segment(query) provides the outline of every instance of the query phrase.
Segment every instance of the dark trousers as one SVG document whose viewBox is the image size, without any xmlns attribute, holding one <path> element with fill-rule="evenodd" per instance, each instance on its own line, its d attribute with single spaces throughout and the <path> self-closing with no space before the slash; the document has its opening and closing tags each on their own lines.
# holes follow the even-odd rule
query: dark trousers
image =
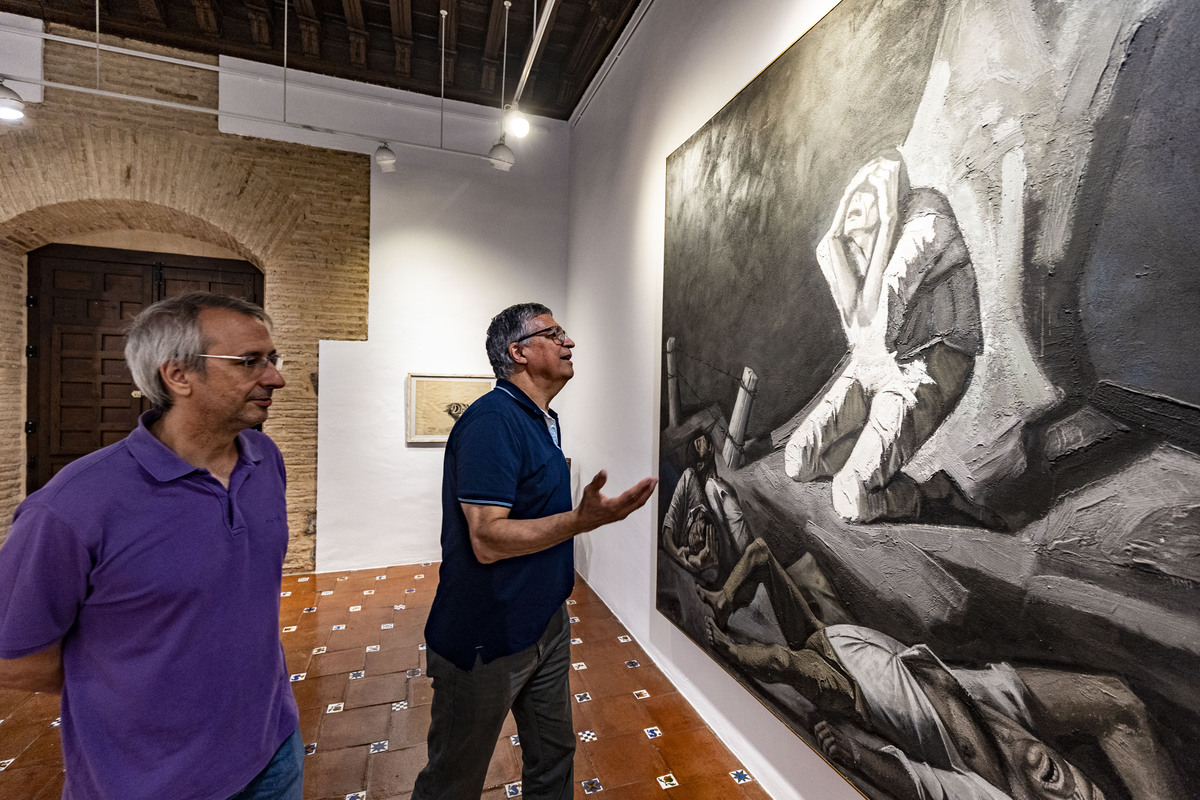
<svg viewBox="0 0 1200 800">
<path fill-rule="evenodd" d="M 463 671 L 428 648 L 427 664 L 433 687 L 432 718 L 428 736 L 428 763 L 417 778 L 411 800 L 480 800 L 487 769 L 508 711 L 514 714 L 523 754 L 522 796 L 528 800 L 569 800 L 573 795 L 573 761 L 575 746 L 568 675 L 570 667 L 570 628 L 565 605 L 550 621 L 539 642 L 525 650 L 482 665 L 478 657 L 471 671 Z"/>
</svg>

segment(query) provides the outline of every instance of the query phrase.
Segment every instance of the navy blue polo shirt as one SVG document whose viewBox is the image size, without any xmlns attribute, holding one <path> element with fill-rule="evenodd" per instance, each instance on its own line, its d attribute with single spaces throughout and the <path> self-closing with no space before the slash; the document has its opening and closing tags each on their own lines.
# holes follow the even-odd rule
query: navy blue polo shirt
<svg viewBox="0 0 1200 800">
<path fill-rule="evenodd" d="M 536 644 L 550 620 L 571 593 L 574 583 L 574 548 L 570 539 L 542 551 L 483 564 L 475 557 L 461 503 L 501 506 L 510 509 L 510 519 L 536 519 L 572 510 L 569 469 L 559 443 L 547 425 L 547 415 L 514 384 L 500 379 L 495 389 L 472 404 L 453 427 L 447 443 L 443 477 L 442 561 L 438 587 L 425 630 L 427 646 L 463 670 L 470 670 L 478 656 L 486 663 Z M 557 415 L 551 410 L 548 416 L 557 428 Z"/>
</svg>

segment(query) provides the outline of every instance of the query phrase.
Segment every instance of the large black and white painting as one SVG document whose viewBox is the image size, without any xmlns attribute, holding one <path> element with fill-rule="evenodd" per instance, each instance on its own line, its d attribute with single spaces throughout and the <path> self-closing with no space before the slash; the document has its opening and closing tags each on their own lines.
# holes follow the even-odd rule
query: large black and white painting
<svg viewBox="0 0 1200 800">
<path fill-rule="evenodd" d="M 1200 8 L 1193 0 L 844 0 L 668 158 L 657 607 L 870 798 L 1093 798 L 1153 800 L 1200 798 L 1200 348 L 1191 340 L 1200 316 Z"/>
</svg>

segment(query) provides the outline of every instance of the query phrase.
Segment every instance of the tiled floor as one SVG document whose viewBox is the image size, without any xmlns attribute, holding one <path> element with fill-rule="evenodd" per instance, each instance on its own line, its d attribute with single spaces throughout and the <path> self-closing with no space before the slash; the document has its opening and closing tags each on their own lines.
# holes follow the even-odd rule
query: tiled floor
<svg viewBox="0 0 1200 800">
<path fill-rule="evenodd" d="M 423 627 L 437 582 L 437 566 L 428 564 L 352 572 L 286 576 L 282 585 L 281 631 L 307 744 L 305 800 L 408 800 L 416 774 L 425 762 L 425 736 L 430 717 L 431 687 L 424 673 Z M 575 724 L 580 736 L 575 765 L 577 799 L 597 795 L 611 800 L 735 800 L 768 797 L 673 688 L 598 597 L 580 580 L 572 597 L 572 692 L 576 695 Z M 58 713 L 58 697 L 0 691 L 0 798 L 58 799 L 62 782 L 61 749 L 54 721 Z M 511 717 L 495 750 L 483 800 L 519 796 L 520 747 L 510 739 L 516 732 Z"/>
</svg>

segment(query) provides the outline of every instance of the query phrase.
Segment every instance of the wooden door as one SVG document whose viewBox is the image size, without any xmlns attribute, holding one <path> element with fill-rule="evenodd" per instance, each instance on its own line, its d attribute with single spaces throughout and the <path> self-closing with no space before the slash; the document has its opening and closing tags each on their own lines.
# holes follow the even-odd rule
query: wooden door
<svg viewBox="0 0 1200 800">
<path fill-rule="evenodd" d="M 66 464 L 79 457 L 123 438 L 136 426 L 139 414 L 147 407 L 137 394 L 124 358 L 124 328 L 138 312 L 158 299 L 200 289 L 262 302 L 263 276 L 249 262 L 65 245 L 49 245 L 29 253 L 28 346 L 27 492 L 38 489 Z"/>
</svg>

